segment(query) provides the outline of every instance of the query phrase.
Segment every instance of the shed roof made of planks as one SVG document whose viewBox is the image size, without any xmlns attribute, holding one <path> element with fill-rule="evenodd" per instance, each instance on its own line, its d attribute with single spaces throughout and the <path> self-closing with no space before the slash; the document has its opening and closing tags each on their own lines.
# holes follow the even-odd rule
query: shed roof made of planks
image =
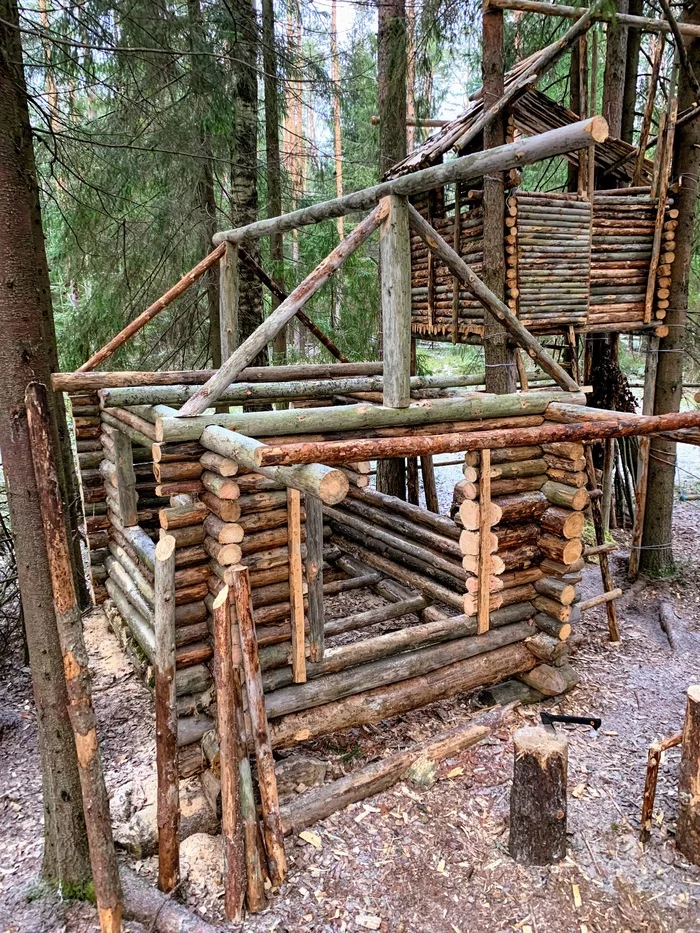
<svg viewBox="0 0 700 933">
<path fill-rule="evenodd" d="M 439 163 L 448 152 L 452 151 L 457 155 L 461 155 L 460 140 L 482 114 L 483 104 L 480 90 L 465 112 L 431 134 L 425 142 L 402 160 L 395 164 L 385 177 L 395 178 Z M 531 88 L 509 105 L 506 112 L 511 117 L 518 131 L 524 135 L 531 136 L 579 121 L 581 118 L 568 108 L 556 102 L 540 91 Z M 595 164 L 611 177 L 627 183 L 631 182 L 636 160 L 636 148 L 624 141 L 609 136 L 606 141 L 595 146 Z M 524 60 L 506 75 L 505 87 L 521 75 L 528 60 Z M 653 166 L 651 161 L 645 159 L 642 184 L 648 183 L 651 178 Z M 577 160 L 577 153 L 573 153 L 568 157 L 572 162 Z M 630 158 L 621 162 L 627 154 Z"/>
</svg>

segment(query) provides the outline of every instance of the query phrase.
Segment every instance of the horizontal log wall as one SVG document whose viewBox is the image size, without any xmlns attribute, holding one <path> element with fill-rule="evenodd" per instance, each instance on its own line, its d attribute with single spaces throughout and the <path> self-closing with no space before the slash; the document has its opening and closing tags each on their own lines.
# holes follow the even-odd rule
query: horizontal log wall
<svg viewBox="0 0 700 933">
<path fill-rule="evenodd" d="M 562 327 L 633 330 L 644 326 L 645 300 L 656 217 L 656 201 L 644 192 L 627 193 L 622 188 L 618 194 L 595 197 L 592 203 L 576 196 L 544 192 L 518 192 L 507 198 L 504 244 L 506 263 L 507 303 L 529 329 L 542 333 L 561 332 Z M 464 342 L 478 338 L 483 329 L 483 310 L 472 294 L 462 286 L 455 295 L 455 282 L 450 272 L 432 257 L 422 241 L 414 237 L 411 246 L 412 268 L 412 329 L 413 335 Z M 435 211 L 436 191 L 416 205 L 450 245 L 459 242 L 459 252 L 478 275 L 481 268 L 482 209 L 478 191 L 466 191 L 463 185 L 456 195 L 458 214 L 453 202 L 441 213 Z M 676 211 L 669 200 L 665 216 L 654 293 L 655 321 L 662 321 L 667 313 L 671 266 L 675 253 Z"/>
</svg>

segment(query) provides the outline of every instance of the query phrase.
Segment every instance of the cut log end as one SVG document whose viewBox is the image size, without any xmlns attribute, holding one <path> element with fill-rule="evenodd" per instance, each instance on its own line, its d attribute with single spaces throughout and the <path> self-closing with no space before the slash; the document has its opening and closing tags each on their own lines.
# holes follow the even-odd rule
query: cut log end
<svg viewBox="0 0 700 933">
<path fill-rule="evenodd" d="M 155 553 L 156 559 L 160 561 L 165 561 L 169 559 L 176 547 L 176 541 L 175 536 L 164 534 L 156 544 Z"/>
<path fill-rule="evenodd" d="M 319 486 L 319 497 L 326 505 L 335 505 L 343 501 L 346 497 L 348 493 L 350 483 L 348 477 L 340 470 L 331 470 L 321 480 Z"/>
</svg>

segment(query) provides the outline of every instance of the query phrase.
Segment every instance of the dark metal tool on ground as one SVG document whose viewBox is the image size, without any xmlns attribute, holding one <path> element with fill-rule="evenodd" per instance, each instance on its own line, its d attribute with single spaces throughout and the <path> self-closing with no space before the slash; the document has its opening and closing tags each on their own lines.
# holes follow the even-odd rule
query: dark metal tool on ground
<svg viewBox="0 0 700 933">
<path fill-rule="evenodd" d="M 599 729 L 602 723 L 600 718 L 589 716 L 576 716 L 560 714 L 553 714 L 546 711 L 541 711 L 540 715 L 543 725 L 552 727 L 555 722 L 560 723 L 585 725 L 591 727 L 595 730 Z"/>
</svg>

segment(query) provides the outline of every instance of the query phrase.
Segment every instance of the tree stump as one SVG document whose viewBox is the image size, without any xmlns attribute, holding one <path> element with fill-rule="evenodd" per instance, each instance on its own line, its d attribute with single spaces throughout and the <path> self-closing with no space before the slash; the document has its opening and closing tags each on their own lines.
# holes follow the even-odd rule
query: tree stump
<svg viewBox="0 0 700 933">
<path fill-rule="evenodd" d="M 524 727 L 514 734 L 514 772 L 511 797 L 509 851 L 514 860 L 522 864 L 546 865 L 561 860 L 566 853 L 567 774 L 568 744 L 565 738 L 543 727 Z"/>
<path fill-rule="evenodd" d="M 700 685 L 692 685 L 687 692 L 687 702 L 682 744 L 682 753 L 679 776 L 679 812 L 676 835 L 678 849 L 687 859 L 695 864 L 700 864 Z"/>
</svg>

